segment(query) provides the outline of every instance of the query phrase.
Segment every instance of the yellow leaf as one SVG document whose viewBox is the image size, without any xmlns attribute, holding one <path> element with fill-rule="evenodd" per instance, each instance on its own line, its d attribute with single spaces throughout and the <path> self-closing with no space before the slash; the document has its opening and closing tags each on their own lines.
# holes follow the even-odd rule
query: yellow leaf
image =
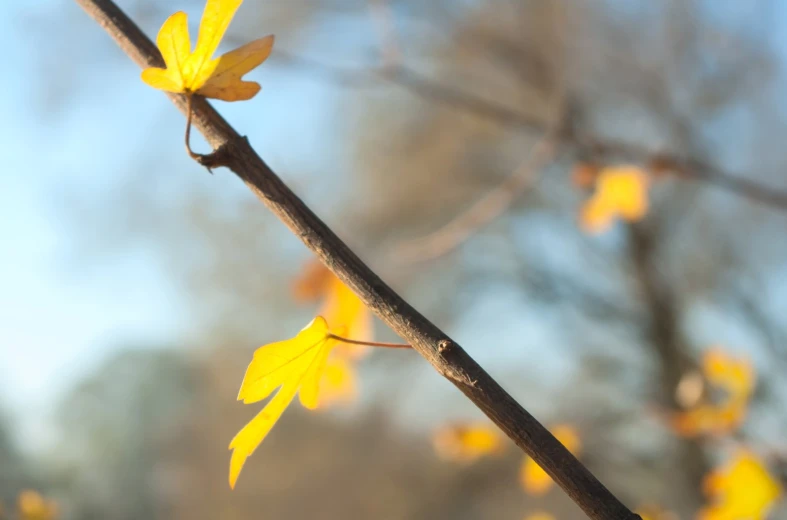
<svg viewBox="0 0 787 520">
<path fill-rule="evenodd" d="M 721 347 L 714 347 L 704 353 L 702 363 L 703 371 L 709 382 L 727 391 L 730 397 L 738 400 L 749 397 L 754 390 L 755 382 L 755 375 L 751 361 L 744 359 L 736 359 L 730 356 Z"/>
<path fill-rule="evenodd" d="M 21 492 L 18 498 L 18 515 L 21 520 L 54 520 L 57 516 L 57 506 L 55 502 L 50 500 L 44 499 L 38 492 L 31 490 L 26 490 Z"/>
<path fill-rule="evenodd" d="M 341 356 L 332 355 L 327 362 L 323 374 L 321 382 L 319 398 L 319 408 L 327 408 L 339 404 L 347 404 L 353 402 L 357 397 L 357 380 L 355 370 L 353 366 L 349 360 Z"/>
<path fill-rule="evenodd" d="M 739 450 L 731 461 L 724 467 L 707 475 L 703 483 L 704 490 L 712 503 L 698 513 L 699 520 L 763 520 L 774 504 L 781 496 L 782 490 L 780 485 L 768 472 L 764 465 L 755 454 L 747 450 Z"/>
<path fill-rule="evenodd" d="M 705 352 L 702 361 L 702 372 L 708 383 L 724 392 L 723 398 L 716 402 L 701 400 L 684 411 L 673 414 L 668 422 L 676 433 L 688 437 L 704 435 L 721 435 L 729 433 L 740 427 L 746 416 L 749 401 L 755 389 L 756 377 L 751 361 L 731 357 L 718 346 Z"/>
<path fill-rule="evenodd" d="M 271 53 L 274 40 L 272 35 L 256 40 L 216 58 L 212 58 L 242 0 L 208 0 L 201 21 L 197 43 L 192 53 L 186 13 L 178 12 L 170 16 L 161 27 L 157 37 L 157 44 L 165 63 L 165 68 L 147 68 L 142 73 L 142 80 L 154 88 L 177 93 L 193 93 L 227 101 L 250 100 L 260 89 L 259 83 L 242 81 L 242 76 L 261 64 Z"/>
<path fill-rule="evenodd" d="M 315 260 L 306 266 L 301 276 L 297 278 L 293 286 L 293 292 L 297 300 L 310 302 L 322 298 L 322 304 L 319 310 L 318 314 L 325 317 L 334 329 L 334 333 L 357 341 L 373 341 L 372 314 L 353 292 L 321 263 Z M 354 345 L 343 343 L 336 347 L 337 354 L 353 359 L 358 359 L 368 353 L 370 347 L 361 345 Z M 336 330 L 340 328 L 344 329 L 340 335 Z"/>
<path fill-rule="evenodd" d="M 440 458 L 457 462 L 469 463 L 487 455 L 496 455 L 502 452 L 504 448 L 502 435 L 494 425 L 487 423 L 454 423 L 438 429 L 433 436 L 433 445 Z"/>
<path fill-rule="evenodd" d="M 297 334 L 295 338 L 263 346 L 257 349 L 244 377 L 238 396 L 245 404 L 257 402 L 266 398 L 278 389 L 259 414 L 240 430 L 231 442 L 229 448 L 233 450 L 230 465 L 230 486 L 234 487 L 245 461 L 265 438 L 297 393 L 303 406 L 314 410 L 319 403 L 319 386 L 330 350 L 336 343 L 329 335 L 329 326 L 323 317 L 317 316 L 311 323 Z"/>
<path fill-rule="evenodd" d="M 607 230 L 617 217 L 631 222 L 639 220 L 648 212 L 648 199 L 649 177 L 642 169 L 632 166 L 616 166 L 602 169 L 595 178 L 595 192 L 585 203 L 580 214 L 580 222 L 583 229 L 591 233 L 600 233 Z"/>
<path fill-rule="evenodd" d="M 520 482 L 526 492 L 532 495 L 541 495 L 546 493 L 552 486 L 553 482 L 550 476 L 530 457 L 525 457 L 520 470 Z M 551 429 L 552 434 L 575 456 L 579 455 L 581 448 L 581 442 L 578 434 L 574 428 L 568 425 L 558 425 Z"/>
</svg>

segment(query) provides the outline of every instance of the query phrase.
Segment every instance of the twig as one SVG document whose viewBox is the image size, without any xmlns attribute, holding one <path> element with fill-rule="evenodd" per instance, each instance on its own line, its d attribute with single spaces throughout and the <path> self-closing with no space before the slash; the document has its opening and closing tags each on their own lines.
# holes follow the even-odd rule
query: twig
<svg viewBox="0 0 787 520">
<path fill-rule="evenodd" d="M 400 87 L 421 98 L 428 99 L 484 118 L 504 126 L 520 130 L 542 132 L 546 131 L 547 123 L 541 119 L 521 112 L 496 102 L 446 86 L 402 65 L 381 70 L 354 70 L 324 64 L 289 53 L 278 51 L 277 60 L 302 68 L 320 72 L 322 76 L 343 86 L 368 87 L 376 81 L 384 80 Z M 730 193 L 768 206 L 774 209 L 787 212 L 787 190 L 773 188 L 738 175 L 731 174 L 706 161 L 690 157 L 684 157 L 652 149 L 636 143 L 613 139 L 594 139 L 594 158 L 601 160 L 614 161 L 626 159 L 647 165 L 657 163 L 683 177 L 711 184 Z M 559 145 L 576 147 L 585 145 L 577 141 L 577 135 L 569 133 L 562 136 Z"/>
<path fill-rule="evenodd" d="M 190 135 L 192 119 L 193 108 L 192 104 L 193 96 L 190 92 L 189 94 L 186 94 L 187 98 L 187 119 L 185 133 L 185 145 L 187 152 L 191 158 L 197 160 L 200 154 L 196 154 L 190 147 Z"/>
<path fill-rule="evenodd" d="M 431 260 L 452 251 L 507 210 L 516 198 L 531 186 L 539 171 L 554 159 L 556 149 L 555 136 L 550 134 L 535 144 L 529 155 L 512 174 L 463 213 L 461 213 L 443 227 L 424 237 L 402 244 L 397 252 L 397 257 L 403 261 L 412 262 Z"/>
<path fill-rule="evenodd" d="M 343 343 L 366 346 L 377 347 L 389 348 L 406 349 L 412 349 L 412 346 L 408 344 L 398 343 L 379 342 L 356 340 L 351 339 L 340 336 L 333 334 L 329 334 L 329 337 Z"/>
<path fill-rule="evenodd" d="M 392 68 L 398 66 L 401 62 L 401 52 L 395 28 L 394 18 L 391 6 L 388 0 L 368 0 L 370 15 L 380 37 L 380 51 L 382 60 L 383 68 Z"/>
<path fill-rule="evenodd" d="M 203 99 L 195 97 L 192 102 L 194 125 L 223 158 L 226 166 L 236 173 L 272 212 L 300 238 L 337 277 L 352 289 L 367 306 L 398 334 L 410 343 L 436 370 L 450 381 L 472 401 L 551 476 L 584 511 L 592 519 L 634 520 L 639 519 L 608 490 L 543 426 L 520 405 L 456 343 L 405 301 L 364 264 L 280 179 L 233 128 Z M 155 46 L 127 16 L 110 0 L 76 0 L 79 5 L 110 34 L 119 46 L 141 67 L 162 66 L 162 60 Z M 169 95 L 177 107 L 185 113 L 187 101 L 183 96 Z"/>
</svg>

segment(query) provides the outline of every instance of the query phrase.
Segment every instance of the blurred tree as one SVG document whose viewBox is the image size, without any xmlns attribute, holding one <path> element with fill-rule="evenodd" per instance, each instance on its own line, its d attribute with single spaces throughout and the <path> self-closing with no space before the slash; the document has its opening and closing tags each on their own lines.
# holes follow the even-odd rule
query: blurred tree
<svg viewBox="0 0 787 520">
<path fill-rule="evenodd" d="M 101 365 L 58 405 L 62 437 L 50 463 L 56 468 L 57 479 L 68 499 L 63 508 L 69 518 L 92 519 L 115 519 L 166 518 L 168 514 L 164 497 L 170 482 L 158 475 L 159 462 L 165 454 L 159 451 L 160 443 L 174 435 L 175 427 L 189 411 L 197 384 L 189 361 L 176 351 L 131 349 L 120 352 Z"/>
<path fill-rule="evenodd" d="M 9 430 L 9 421 L 5 413 L 0 413 L 0 502 L 5 508 L 9 508 L 13 505 L 20 490 L 34 485 L 32 471 L 29 462 L 18 451 L 11 438 Z"/>
</svg>

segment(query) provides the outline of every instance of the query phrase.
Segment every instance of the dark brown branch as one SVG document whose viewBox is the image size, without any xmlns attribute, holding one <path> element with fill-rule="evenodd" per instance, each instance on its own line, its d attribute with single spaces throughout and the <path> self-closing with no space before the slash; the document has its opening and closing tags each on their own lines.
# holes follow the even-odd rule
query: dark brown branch
<svg viewBox="0 0 787 520">
<path fill-rule="evenodd" d="M 292 192 L 254 151 L 246 139 L 240 136 L 204 99 L 195 97 L 193 101 L 193 123 L 220 156 L 227 167 L 237 174 L 271 211 L 316 254 L 323 263 L 358 295 L 365 304 L 399 335 L 406 340 L 441 374 L 450 381 L 472 401 L 518 445 L 542 467 L 592 519 L 634 520 L 638 518 L 609 491 L 533 417 L 525 410 L 456 343 L 406 302 L 373 272 Z M 161 58 L 153 44 L 129 18 L 110 0 L 76 0 L 114 39 L 119 46 L 141 67 L 162 66 Z M 186 102 L 185 96 L 169 95 L 177 107 L 185 114 Z"/>
<path fill-rule="evenodd" d="M 419 97 L 437 102 L 487 119 L 511 128 L 542 133 L 547 130 L 548 123 L 535 116 L 529 115 L 496 102 L 440 84 L 413 70 L 401 65 L 380 71 L 349 70 L 320 63 L 291 54 L 279 52 L 277 58 L 291 65 L 318 72 L 328 79 L 345 86 L 368 86 L 382 79 L 399 86 Z M 740 176 L 731 174 L 708 162 L 689 157 L 683 157 L 650 149 L 640 144 L 612 139 L 596 139 L 593 143 L 594 159 L 614 161 L 624 159 L 647 165 L 658 164 L 661 169 L 673 171 L 684 178 L 705 182 L 737 195 L 782 211 L 787 211 L 787 191 L 773 188 Z M 577 134 L 567 133 L 562 135 L 560 145 L 585 147 L 587 143 L 579 143 Z"/>
<path fill-rule="evenodd" d="M 656 237 L 653 229 L 642 222 L 628 226 L 628 250 L 635 282 L 641 299 L 650 319 L 644 338 L 653 347 L 659 367 L 660 405 L 667 410 L 674 410 L 676 404 L 674 394 L 683 377 L 692 366 L 679 326 L 679 319 L 676 302 L 668 284 L 660 272 L 657 260 Z M 678 447 L 682 470 L 674 477 L 683 480 L 681 487 L 690 508 L 696 508 L 702 495 L 698 485 L 709 469 L 707 460 L 700 445 L 692 439 L 680 439 Z"/>
</svg>

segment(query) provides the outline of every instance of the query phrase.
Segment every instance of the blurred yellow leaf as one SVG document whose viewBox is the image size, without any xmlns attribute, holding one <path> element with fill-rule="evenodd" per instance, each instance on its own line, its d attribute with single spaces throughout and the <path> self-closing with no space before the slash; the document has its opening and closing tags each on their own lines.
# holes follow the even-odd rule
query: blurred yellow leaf
<svg viewBox="0 0 787 520">
<path fill-rule="evenodd" d="M 537 512 L 526 516 L 524 520 L 557 520 L 552 514 L 545 512 Z"/>
<path fill-rule="evenodd" d="M 242 0 L 207 0 L 200 25 L 196 46 L 192 53 L 186 13 L 178 12 L 170 16 L 161 27 L 157 37 L 157 44 L 167 68 L 150 67 L 142 72 L 142 80 L 152 87 L 173 93 L 193 93 L 226 101 L 248 100 L 259 92 L 260 86 L 257 82 L 242 81 L 242 76 L 261 64 L 271 53 L 274 40 L 272 35 L 253 41 L 217 58 L 212 58 Z"/>
<path fill-rule="evenodd" d="M 591 233 L 600 233 L 606 231 L 617 217 L 631 222 L 639 220 L 648 212 L 648 190 L 650 182 L 648 174 L 641 169 L 634 166 L 616 166 L 602 169 L 595 178 L 595 192 L 585 203 L 580 213 L 580 222 L 583 229 Z"/>
<path fill-rule="evenodd" d="M 543 495 L 552 487 L 553 481 L 549 475 L 531 458 L 526 456 L 524 459 L 520 469 L 520 482 L 526 492 L 532 495 Z M 579 455 L 581 448 L 581 443 L 578 432 L 572 427 L 568 425 L 558 425 L 550 430 L 557 439 L 562 444 L 575 456 Z"/>
<path fill-rule="evenodd" d="M 238 432 L 228 447 L 233 450 L 230 465 L 230 487 L 234 486 L 245 462 L 270 431 L 297 393 L 303 406 L 312 410 L 319 404 L 319 389 L 328 356 L 336 341 L 330 338 L 329 325 L 323 317 L 317 316 L 311 323 L 297 334 L 295 338 L 266 345 L 257 349 L 244 377 L 238 396 L 245 404 L 254 403 L 264 399 L 278 389 L 276 393 L 267 403 L 260 413 Z"/>
<path fill-rule="evenodd" d="M 372 315 L 357 296 L 319 261 L 313 260 L 305 268 L 301 276 L 296 279 L 293 285 L 293 294 L 297 300 L 305 302 L 312 302 L 322 298 L 322 305 L 317 314 L 325 317 L 332 327 L 344 328 L 344 336 L 350 339 L 361 341 L 373 341 Z M 370 347 L 343 343 L 336 347 L 336 354 L 353 359 L 357 359 L 364 356 Z"/>
<path fill-rule="evenodd" d="M 503 436 L 493 424 L 485 423 L 455 423 L 447 425 L 436 430 L 433 436 L 433 445 L 437 453 L 441 458 L 457 462 L 469 463 L 487 455 L 495 455 L 501 453 L 504 449 Z"/>
<path fill-rule="evenodd" d="M 702 487 L 712 503 L 700 511 L 698 520 L 763 520 L 774 504 L 781 496 L 782 490 L 780 485 L 767 471 L 763 464 L 755 454 L 747 450 L 740 450 L 730 462 L 722 468 L 707 474 Z"/>
<path fill-rule="evenodd" d="M 354 401 L 357 397 L 357 380 L 355 370 L 350 360 L 340 356 L 332 355 L 328 360 L 325 367 L 320 385 L 319 402 L 319 408 L 325 408 L 339 404 L 348 404 Z"/>
<path fill-rule="evenodd" d="M 52 520 L 56 518 L 58 513 L 56 504 L 53 500 L 48 500 L 41 496 L 38 492 L 31 490 L 26 490 L 21 492 L 18 498 L 18 515 L 21 520 Z"/>
<path fill-rule="evenodd" d="M 746 416 L 749 402 L 755 388 L 756 376 L 752 365 L 749 360 L 733 358 L 718 346 L 705 352 L 702 361 L 702 372 L 707 382 L 722 391 L 724 395 L 717 403 L 707 399 L 701 400 L 687 410 L 673 414 L 668 422 L 674 431 L 683 436 L 720 435 L 732 432 L 742 424 Z"/>
<path fill-rule="evenodd" d="M 721 348 L 715 347 L 705 352 L 702 362 L 703 371 L 709 382 L 727 391 L 731 399 L 749 399 L 754 389 L 756 379 L 753 367 L 748 360 L 738 360 L 729 355 Z"/>
</svg>

